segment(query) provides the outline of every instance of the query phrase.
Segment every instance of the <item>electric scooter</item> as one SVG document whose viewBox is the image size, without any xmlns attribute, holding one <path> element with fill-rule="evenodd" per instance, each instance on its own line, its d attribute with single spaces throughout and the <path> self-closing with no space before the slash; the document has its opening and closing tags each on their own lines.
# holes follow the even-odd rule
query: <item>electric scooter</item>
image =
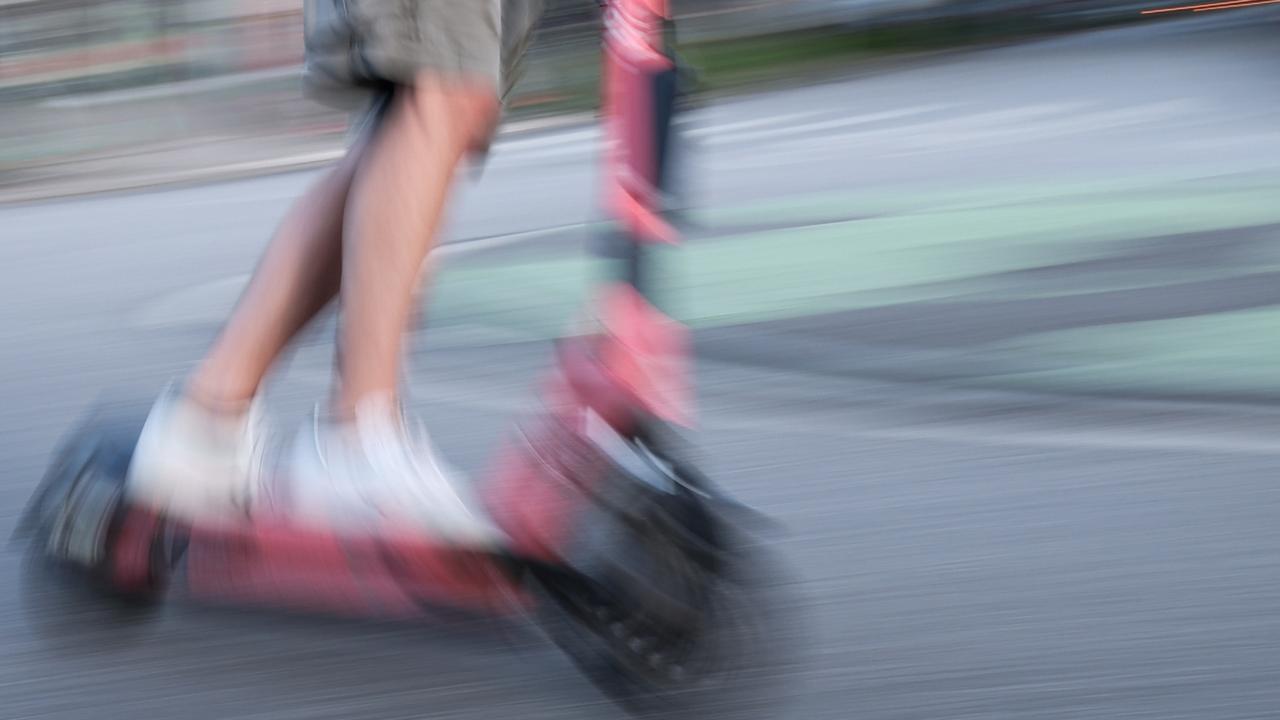
<svg viewBox="0 0 1280 720">
<path fill-rule="evenodd" d="M 556 369 L 541 389 L 544 407 L 535 420 L 518 425 L 481 490 L 484 505 L 506 539 L 499 548 L 459 548 L 389 529 L 367 537 L 342 534 L 292 520 L 287 500 L 257 508 L 244 520 L 179 524 L 129 502 L 124 491 L 130 460 L 144 418 L 103 410 L 82 423 L 62 444 L 18 527 L 34 568 L 69 575 L 98 600 L 142 610 L 178 593 L 203 601 L 408 620 L 428 617 L 433 608 L 448 607 L 472 613 L 531 617 L 597 686 L 633 713 L 681 713 L 709 702 L 723 707 L 737 670 L 780 640 L 768 637 L 770 602 L 752 593 L 753 578 L 766 571 L 743 530 L 757 514 L 732 500 L 695 468 L 681 430 L 691 422 L 687 332 L 655 304 L 650 263 L 655 245 L 679 241 L 665 206 L 680 76 L 671 43 L 672 24 L 664 0 L 611 0 L 604 5 L 604 119 L 607 137 L 605 205 L 615 224 L 597 243 L 615 273 L 597 289 L 591 330 L 558 341 Z M 288 474 L 280 474 L 270 495 L 288 498 Z"/>
</svg>

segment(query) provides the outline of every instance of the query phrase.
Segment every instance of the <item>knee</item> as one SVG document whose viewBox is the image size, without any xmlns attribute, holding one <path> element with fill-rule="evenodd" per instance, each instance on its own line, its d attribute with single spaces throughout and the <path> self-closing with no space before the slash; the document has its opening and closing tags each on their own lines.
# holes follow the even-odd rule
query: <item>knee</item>
<svg viewBox="0 0 1280 720">
<path fill-rule="evenodd" d="M 464 151 L 487 142 L 499 114 L 499 102 L 495 89 L 487 82 L 438 77 L 431 73 L 423 73 L 411 88 L 406 88 L 400 95 L 402 115 L 409 117 L 411 129 L 420 137 L 432 136 L 438 141 L 445 141 L 452 148 Z"/>
</svg>

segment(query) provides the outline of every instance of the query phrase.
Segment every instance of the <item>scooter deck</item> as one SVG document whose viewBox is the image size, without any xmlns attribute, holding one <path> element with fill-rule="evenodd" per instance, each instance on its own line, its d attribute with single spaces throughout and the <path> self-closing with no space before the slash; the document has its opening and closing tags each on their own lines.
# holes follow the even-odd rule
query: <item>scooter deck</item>
<svg viewBox="0 0 1280 720">
<path fill-rule="evenodd" d="M 487 550 L 455 547 L 406 534 L 377 536 L 342 534 L 324 529 L 300 526 L 285 519 L 267 518 L 240 525 L 197 525 L 187 530 L 181 576 L 184 591 L 199 599 L 231 604 L 280 606 L 307 612 L 412 620 L 433 606 L 500 615 L 518 612 L 529 602 L 520 583 L 518 562 L 499 549 Z"/>
<path fill-rule="evenodd" d="M 525 569 L 540 560 L 522 558 L 509 546 L 466 547 L 448 544 L 404 529 L 383 528 L 374 533 L 344 532 L 301 522 L 278 511 L 262 512 L 242 520 L 210 520 L 184 525 L 163 522 L 154 512 L 128 504 L 124 490 L 130 458 L 141 424 L 137 410 L 122 410 L 117 404 L 96 412 L 65 441 L 24 515 L 16 537 L 34 541 L 34 550 L 62 562 L 78 565 L 125 594 L 162 596 L 168 589 L 201 601 L 251 606 L 262 605 L 319 613 L 382 618 L 414 618 L 440 607 L 492 615 L 524 612 L 530 600 L 523 586 Z"/>
</svg>

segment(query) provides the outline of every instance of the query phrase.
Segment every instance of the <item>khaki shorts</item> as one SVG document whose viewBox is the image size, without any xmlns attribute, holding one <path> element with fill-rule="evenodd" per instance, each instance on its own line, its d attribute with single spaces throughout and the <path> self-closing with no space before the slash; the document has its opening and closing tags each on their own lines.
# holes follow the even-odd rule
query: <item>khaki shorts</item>
<svg viewBox="0 0 1280 720">
<path fill-rule="evenodd" d="M 352 15 L 360 35 L 357 39 L 363 55 L 388 83 L 386 91 L 373 91 L 357 116 L 354 131 L 360 133 L 379 120 L 396 85 L 409 85 L 423 70 L 437 71 L 447 76 L 481 78 L 489 81 L 504 102 L 518 78 L 524 56 L 544 8 L 545 0 L 346 0 L 348 12 Z"/>
</svg>

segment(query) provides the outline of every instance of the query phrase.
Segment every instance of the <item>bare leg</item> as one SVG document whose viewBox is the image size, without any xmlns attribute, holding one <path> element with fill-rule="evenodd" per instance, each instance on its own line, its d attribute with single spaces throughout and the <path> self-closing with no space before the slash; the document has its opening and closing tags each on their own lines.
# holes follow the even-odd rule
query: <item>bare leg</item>
<svg viewBox="0 0 1280 720">
<path fill-rule="evenodd" d="M 187 384 L 187 392 L 194 400 L 211 409 L 235 412 L 243 408 L 257 392 L 261 382 L 289 341 L 338 294 L 342 268 L 342 231 L 346 200 L 362 149 L 358 144 L 338 166 L 332 169 L 295 202 L 276 233 L 264 257 L 225 327 Z"/>
<path fill-rule="evenodd" d="M 399 90 L 388 117 L 357 170 L 347 206 L 341 283 L 342 323 L 339 335 L 340 380 L 334 412 L 349 418 L 363 398 L 397 396 L 402 343 L 426 255 L 433 245 L 456 168 L 465 154 L 488 130 L 498 109 L 496 93 L 488 83 L 441 79 L 433 73 L 423 73 L 413 87 Z"/>
<path fill-rule="evenodd" d="M 281 225 L 234 312 L 205 358 L 187 382 L 185 398 L 163 395 L 153 407 L 139 437 L 129 468 L 128 491 L 136 502 L 176 518 L 192 519 L 221 515 L 239 519 L 257 500 L 263 468 L 265 432 L 260 420 L 246 411 L 265 375 L 290 339 L 336 295 L 341 273 L 341 232 L 346 195 L 361 151 L 356 149 L 297 201 Z"/>
</svg>

